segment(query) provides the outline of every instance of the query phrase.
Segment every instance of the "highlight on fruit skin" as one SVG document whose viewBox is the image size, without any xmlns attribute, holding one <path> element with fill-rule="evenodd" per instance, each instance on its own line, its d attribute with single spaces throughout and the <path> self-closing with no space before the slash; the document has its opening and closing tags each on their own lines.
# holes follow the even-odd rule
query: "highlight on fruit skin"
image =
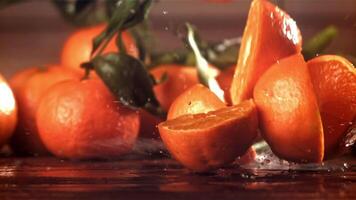
<svg viewBox="0 0 356 200">
<path fill-rule="evenodd" d="M 253 100 L 247 100 L 238 105 L 224 108 L 206 113 L 195 114 L 191 115 L 184 115 L 179 117 L 162 123 L 158 126 L 161 137 L 165 145 L 173 157 L 188 169 L 197 172 L 204 172 L 222 167 L 232 163 L 237 157 L 246 153 L 257 135 L 258 123 L 257 111 Z"/>
<path fill-rule="evenodd" d="M 261 132 L 263 137 L 267 142 L 275 154 L 279 157 L 289 161 L 300 162 L 322 162 L 324 155 L 324 140 L 322 122 L 316 97 L 313 88 L 306 62 L 301 54 L 297 54 L 281 60 L 269 68 L 258 81 L 254 90 L 254 98 L 259 114 Z"/>
<path fill-rule="evenodd" d="M 13 93 L 10 87 L 3 76 L 1 74 L 0 77 L 0 147 L 6 143 L 12 135 L 16 126 L 17 120 L 17 104 Z"/>
<path fill-rule="evenodd" d="M 284 11 L 266 0 L 253 0 L 249 12 L 246 26 L 243 35 L 236 67 L 230 90 L 230 94 L 233 104 L 237 104 L 240 102 L 253 96 L 253 89 L 260 76 L 273 64 L 280 59 L 301 52 L 302 40 L 301 34 L 294 20 Z"/>
<path fill-rule="evenodd" d="M 312 59 L 307 62 L 308 66 L 318 103 L 324 130 L 325 155 L 327 159 L 338 154 L 341 149 L 339 147 L 349 128 L 354 123 L 356 123 L 356 68 L 347 60 L 341 56 L 333 55 L 324 55 Z"/>
<path fill-rule="evenodd" d="M 57 157 L 71 159 L 110 159 L 118 157 L 131 152 L 137 137 L 140 125 L 138 112 L 130 109 L 120 104 L 100 79 L 95 79 L 75 80 L 70 80 L 61 82 L 53 86 L 49 92 L 43 96 L 36 115 L 38 129 L 41 139 L 49 151 Z"/>
</svg>

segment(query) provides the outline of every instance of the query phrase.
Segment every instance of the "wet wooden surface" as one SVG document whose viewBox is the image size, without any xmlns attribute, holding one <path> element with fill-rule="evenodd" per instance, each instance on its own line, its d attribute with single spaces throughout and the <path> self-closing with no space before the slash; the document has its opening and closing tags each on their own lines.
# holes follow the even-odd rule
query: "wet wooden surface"
<svg viewBox="0 0 356 200">
<path fill-rule="evenodd" d="M 244 169 L 236 166 L 208 174 L 194 174 L 184 169 L 172 159 L 151 159 L 147 160 L 137 159 L 123 160 L 106 162 L 100 161 L 82 162 L 66 161 L 55 158 L 0 158 L 0 199 L 146 199 L 182 199 L 186 200 L 211 199 L 293 199 L 356 199 L 356 166 L 353 162 L 346 167 L 335 170 L 315 170 L 311 169 L 293 170 Z"/>
</svg>

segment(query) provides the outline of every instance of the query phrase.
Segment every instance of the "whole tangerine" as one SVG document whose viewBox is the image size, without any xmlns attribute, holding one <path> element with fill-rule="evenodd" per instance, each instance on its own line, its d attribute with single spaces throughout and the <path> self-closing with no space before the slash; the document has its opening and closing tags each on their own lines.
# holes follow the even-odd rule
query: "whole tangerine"
<svg viewBox="0 0 356 200">
<path fill-rule="evenodd" d="M 64 80 L 73 79 L 78 79 L 78 75 L 69 70 L 63 68 L 59 66 L 51 66 L 49 67 L 34 67 L 28 68 L 17 73 L 10 79 L 10 84 L 13 89 L 18 105 L 19 112 L 18 113 L 18 124 L 10 143 L 12 148 L 17 154 L 26 155 L 47 155 L 48 152 L 39 137 L 35 118 L 38 107 L 42 97 L 52 85 Z"/>
<path fill-rule="evenodd" d="M 64 81 L 53 86 L 49 92 L 43 96 L 43 97 L 36 116 L 40 136 L 43 142 L 50 152 L 59 157 L 71 159 L 96 159 L 116 158 L 131 151 L 136 140 L 138 133 L 140 124 L 138 112 L 130 109 L 120 104 L 100 79 L 86 79 L 84 80 L 72 80 Z"/>
</svg>

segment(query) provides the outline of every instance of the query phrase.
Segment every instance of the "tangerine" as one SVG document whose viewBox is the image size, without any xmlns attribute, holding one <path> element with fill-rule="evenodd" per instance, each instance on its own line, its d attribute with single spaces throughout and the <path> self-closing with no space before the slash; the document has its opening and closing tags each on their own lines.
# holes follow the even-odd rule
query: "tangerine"
<svg viewBox="0 0 356 200">
<path fill-rule="evenodd" d="M 6 143 L 12 135 L 17 123 L 17 106 L 14 95 L 12 91 L 4 77 L 0 74 L 0 97 L 1 95 L 0 102 L 0 147 Z"/>
<path fill-rule="evenodd" d="M 64 81 L 54 85 L 48 93 L 44 95 L 38 109 L 37 116 L 37 124 L 42 141 L 50 152 L 59 157 L 73 159 L 114 158 L 130 152 L 136 140 L 138 133 L 140 124 L 138 112 L 130 109 L 119 103 L 105 85 L 100 79 L 73 80 Z"/>
<path fill-rule="evenodd" d="M 19 110 L 18 119 L 18 123 L 14 134 L 11 140 L 12 149 L 17 153 L 23 155 L 46 155 L 48 152 L 39 137 L 35 117 L 41 97 L 45 94 L 50 87 L 56 83 L 65 80 L 78 78 L 76 74 L 59 66 L 52 66 L 43 68 L 37 67 L 31 67 L 17 73 L 10 79 L 10 84 L 13 89 L 18 105 Z"/>
<path fill-rule="evenodd" d="M 356 122 L 356 70 L 352 64 L 349 61 L 342 57 L 334 55 L 326 55 L 322 56 L 319 56 L 307 62 L 318 103 L 324 130 L 325 156 L 329 157 L 333 154 L 337 153 L 339 149 L 339 145 L 342 141 L 348 130 L 351 125 Z"/>
<path fill-rule="evenodd" d="M 253 96 L 253 89 L 260 76 L 273 64 L 280 59 L 301 52 L 301 45 L 302 41 L 300 32 L 294 20 L 285 12 L 276 6 L 266 0 L 253 0 L 249 12 L 246 26 L 243 35 L 238 60 L 231 86 L 230 93 L 233 105 Z"/>
<path fill-rule="evenodd" d="M 298 162 L 322 162 L 324 153 L 324 146 L 323 129 L 319 110 L 316 97 L 314 92 L 312 83 L 307 66 L 302 54 L 297 54 L 281 60 L 269 68 L 258 81 L 254 90 L 254 99 L 259 112 L 261 124 L 261 131 L 262 135 L 269 145 L 274 153 L 281 158 L 291 161 Z"/>
<path fill-rule="evenodd" d="M 206 113 L 192 114 L 184 115 L 177 118 L 160 123 L 158 127 L 161 137 L 165 145 L 168 149 L 172 156 L 189 169 L 199 172 L 203 172 L 219 168 L 231 163 L 239 156 L 243 155 L 251 145 L 257 134 L 258 124 L 256 107 L 252 100 L 248 100 L 238 105 L 224 108 Z"/>
<path fill-rule="evenodd" d="M 84 71 L 79 67 L 83 63 L 89 61 L 92 51 L 93 39 L 98 35 L 104 30 L 106 26 L 104 23 L 100 25 L 96 25 L 91 27 L 82 28 L 71 34 L 64 44 L 61 55 L 61 64 L 65 67 L 67 67 L 80 73 Z M 134 40 L 131 35 L 127 32 L 123 32 L 122 35 L 123 43 L 126 48 L 127 53 L 132 56 L 138 58 L 139 53 Z M 108 44 L 104 49 L 103 53 L 116 52 L 118 51 L 115 40 L 117 40 L 115 36 Z"/>
</svg>

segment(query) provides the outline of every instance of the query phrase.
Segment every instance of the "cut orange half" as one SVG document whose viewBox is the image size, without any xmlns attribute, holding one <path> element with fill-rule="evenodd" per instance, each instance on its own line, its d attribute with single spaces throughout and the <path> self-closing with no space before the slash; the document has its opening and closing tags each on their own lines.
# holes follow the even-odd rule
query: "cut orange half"
<svg viewBox="0 0 356 200">
<path fill-rule="evenodd" d="M 254 102 L 251 100 L 247 100 L 238 105 L 224 108 L 206 113 L 190 115 L 185 115 L 162 123 L 158 126 L 161 137 L 164 143 L 172 156 L 189 169 L 199 172 L 207 171 L 219 168 L 223 166 L 231 163 L 239 156 L 243 155 L 249 148 L 257 135 L 258 123 L 257 114 Z"/>
<path fill-rule="evenodd" d="M 251 5 L 245 29 L 243 34 L 238 61 L 230 90 L 232 102 L 233 104 L 237 104 L 243 100 L 251 98 L 253 94 L 253 89 L 260 76 L 273 64 L 280 59 L 292 55 L 301 51 L 301 46 L 302 40 L 300 32 L 294 20 L 285 12 L 266 0 L 254 0 Z"/>
<path fill-rule="evenodd" d="M 318 103 L 319 107 L 324 130 L 325 150 L 325 154 L 328 158 L 333 154 L 337 154 L 339 150 L 339 146 L 343 139 L 347 131 L 352 124 L 356 122 L 356 69 L 349 61 L 342 57 L 334 55 L 324 55 L 308 61 L 308 66 Z"/>
<path fill-rule="evenodd" d="M 281 158 L 291 161 L 300 162 L 320 162 L 323 160 L 324 148 L 323 129 L 319 110 L 306 62 L 301 54 L 297 54 L 281 60 L 266 71 L 257 83 L 254 92 L 254 98 L 259 112 L 261 124 L 261 134 L 268 143 L 275 154 Z"/>
</svg>

